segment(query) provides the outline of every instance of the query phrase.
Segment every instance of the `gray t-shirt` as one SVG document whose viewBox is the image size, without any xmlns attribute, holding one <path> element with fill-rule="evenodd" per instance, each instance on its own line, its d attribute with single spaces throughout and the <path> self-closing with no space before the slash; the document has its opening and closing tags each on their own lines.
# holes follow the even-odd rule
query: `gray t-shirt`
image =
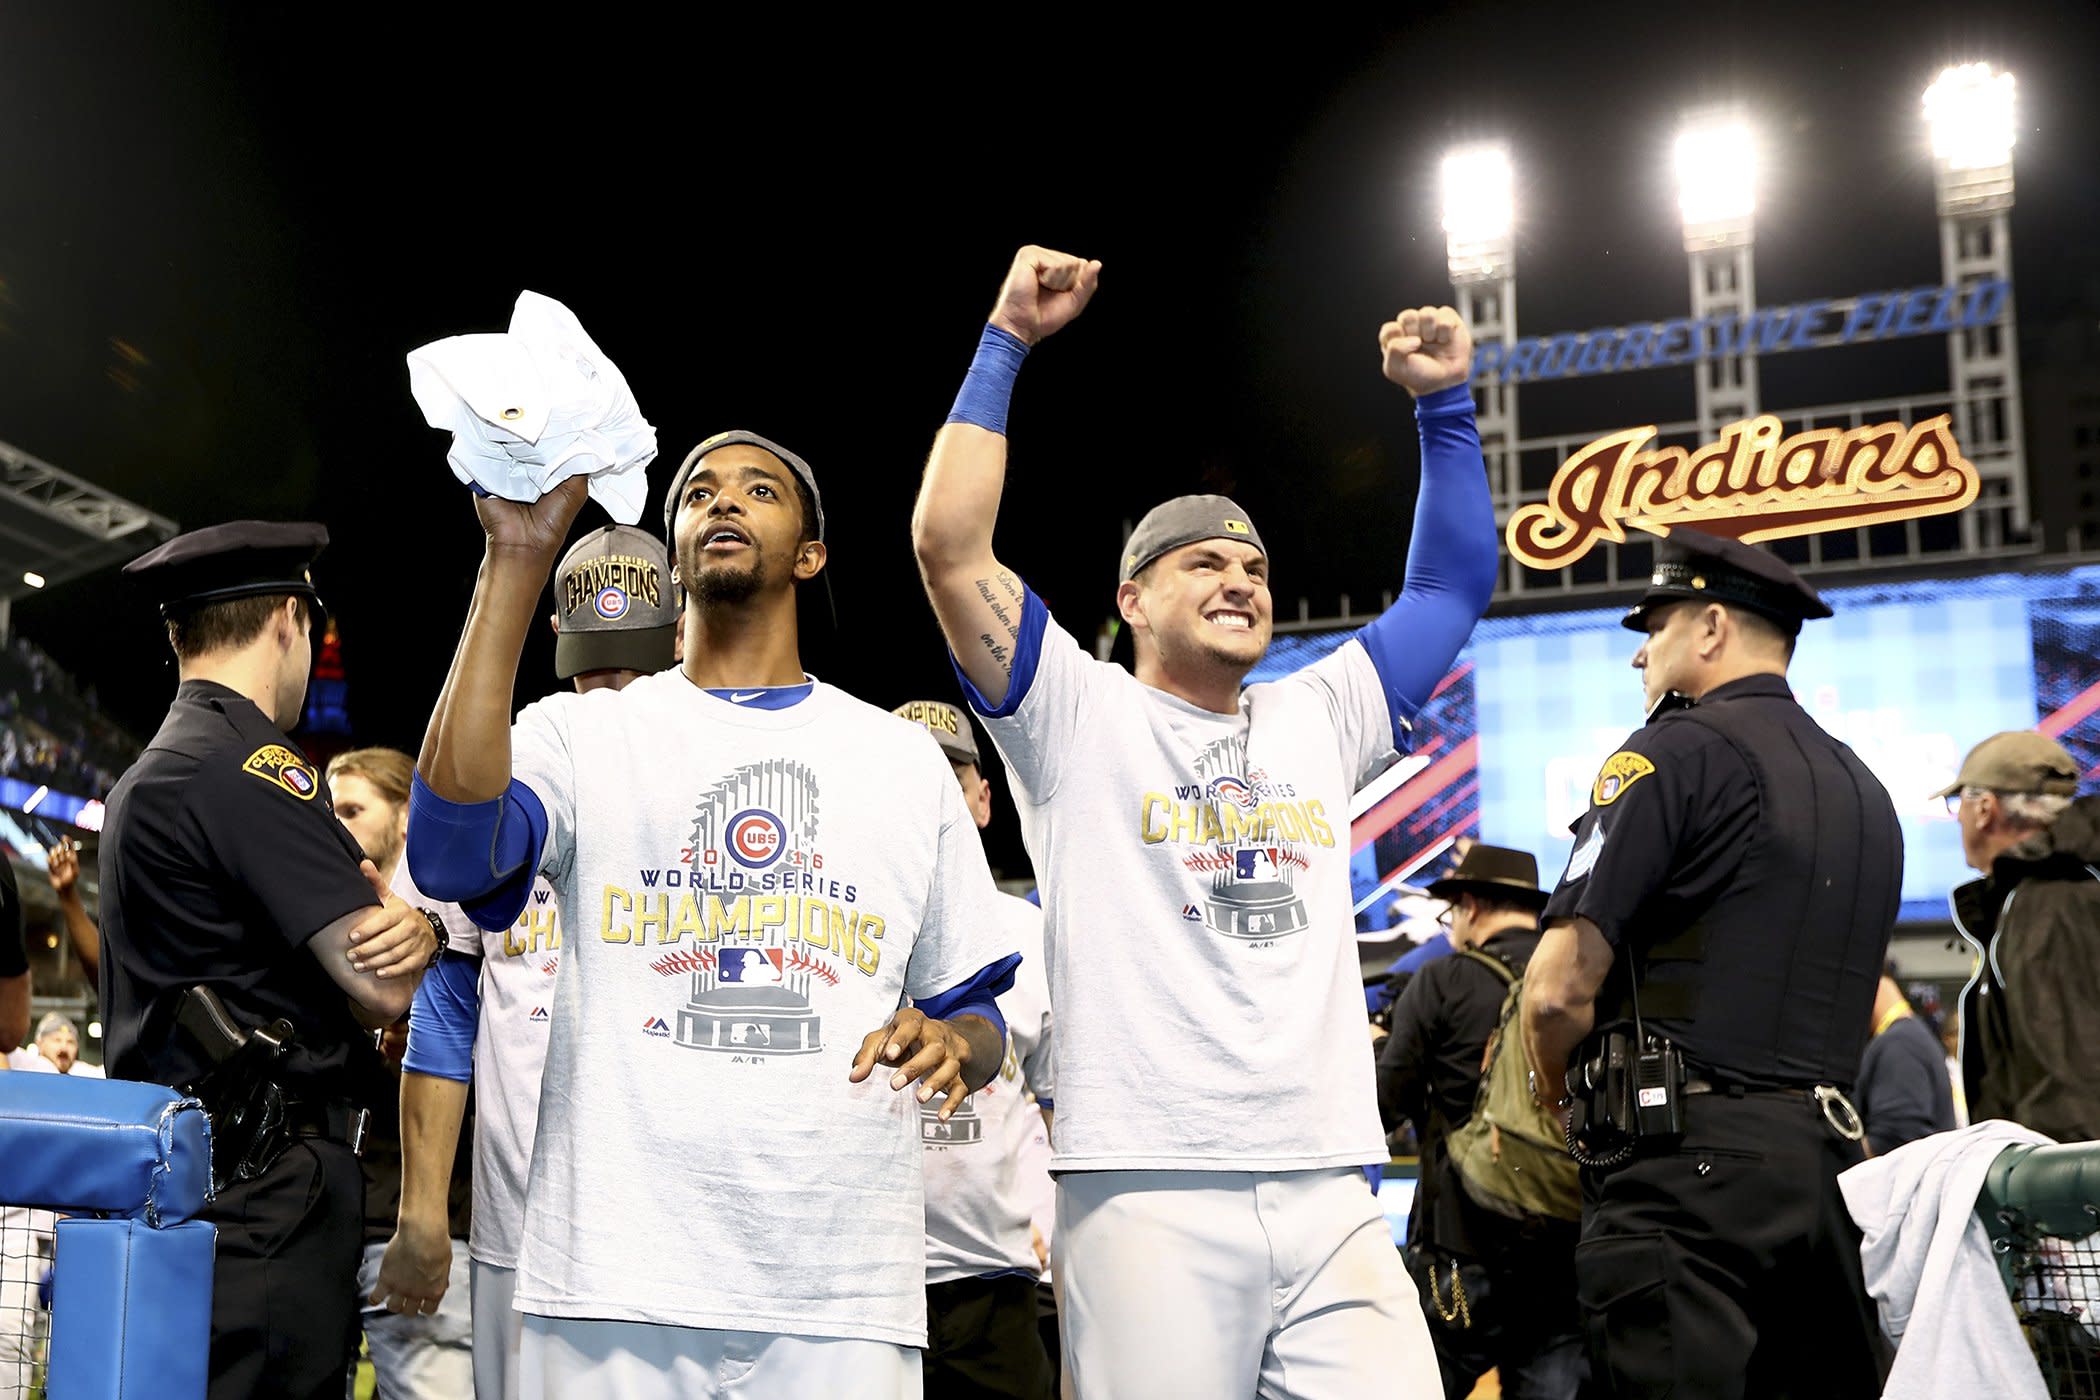
<svg viewBox="0 0 2100 1400">
<path fill-rule="evenodd" d="M 1030 593 L 1014 686 L 998 708 L 971 695 L 1006 763 L 1045 901 L 1047 961 L 1057 1021 L 1056 1169 L 1296 1170 L 1384 1161 L 1350 899 L 1350 798 L 1395 749 L 1391 715 L 1373 662 L 1356 640 L 1290 677 L 1244 690 L 1237 714 L 1213 714 L 1149 686 L 1084 651 Z"/>
<path fill-rule="evenodd" d="M 1007 955 L 979 837 L 949 768 L 919 728 L 823 684 L 785 710 L 750 709 L 701 690 L 674 669 L 614 690 L 552 696 L 525 709 L 513 729 L 513 772 L 544 802 L 550 823 L 540 868 L 559 894 L 563 937 L 516 1282 L 518 1308 L 530 1314 L 925 1344 L 920 1106 L 881 1069 L 856 1086 L 846 1076 L 863 1040 L 903 1003 L 952 990 Z"/>
</svg>

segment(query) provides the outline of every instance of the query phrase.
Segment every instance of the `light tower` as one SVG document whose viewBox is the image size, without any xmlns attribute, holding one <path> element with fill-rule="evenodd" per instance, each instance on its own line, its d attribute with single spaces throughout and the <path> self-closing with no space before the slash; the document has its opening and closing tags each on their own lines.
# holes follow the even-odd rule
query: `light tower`
<svg viewBox="0 0 2100 1400">
<path fill-rule="evenodd" d="M 1517 340 L 1513 231 L 1514 217 L 1513 171 L 1508 149 L 1500 144 L 1478 144 L 1455 148 L 1444 157 L 1441 174 L 1443 223 L 1447 236 L 1447 260 L 1458 312 L 1478 347 L 1492 341 L 1511 348 Z M 1498 522 L 1506 520 L 1521 491 L 1518 455 L 1517 389 L 1493 373 L 1473 388 L 1478 428 Z"/>
<path fill-rule="evenodd" d="M 2013 204 L 2012 149 L 2016 138 L 2014 76 L 1977 61 L 1944 69 L 1923 95 L 1924 114 L 1931 134 L 1944 283 L 1971 289 L 1993 279 L 2004 285 L 2003 313 L 1990 324 L 1948 334 L 1949 382 L 1958 440 L 1982 478 L 1978 508 L 1962 514 L 1965 545 L 2005 545 L 2008 535 L 2024 535 L 2029 525 L 2020 406 L 2016 329 L 2011 292 L 2010 210 Z"/>
<path fill-rule="evenodd" d="M 1759 386 L 1756 356 L 1745 353 L 1748 325 L 1756 304 L 1752 253 L 1757 165 L 1755 136 L 1748 122 L 1735 109 L 1711 109 L 1687 114 L 1675 140 L 1674 155 L 1685 249 L 1690 265 L 1690 314 L 1696 324 L 1728 324 L 1705 319 L 1731 317 L 1736 328 L 1730 353 L 1710 353 L 1695 361 L 1695 402 L 1701 442 L 1714 441 L 1722 424 L 1759 413 Z"/>
</svg>

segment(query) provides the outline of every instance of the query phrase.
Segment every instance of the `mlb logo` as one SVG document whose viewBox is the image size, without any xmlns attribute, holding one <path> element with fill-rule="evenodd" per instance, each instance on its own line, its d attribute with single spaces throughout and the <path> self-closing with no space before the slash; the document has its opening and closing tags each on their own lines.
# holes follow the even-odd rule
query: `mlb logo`
<svg viewBox="0 0 2100 1400">
<path fill-rule="evenodd" d="M 718 952 L 717 985 L 780 985 L 784 976 L 784 952 L 776 948 L 731 948 Z"/>
</svg>

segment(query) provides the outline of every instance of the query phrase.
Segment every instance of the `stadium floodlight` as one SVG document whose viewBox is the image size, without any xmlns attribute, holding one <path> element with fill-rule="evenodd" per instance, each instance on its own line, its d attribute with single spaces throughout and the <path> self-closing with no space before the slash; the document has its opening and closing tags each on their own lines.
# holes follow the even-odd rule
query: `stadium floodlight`
<svg viewBox="0 0 2100 1400">
<path fill-rule="evenodd" d="M 1673 150 L 1679 194 L 1679 204 L 1687 241 L 1697 240 L 1705 245 L 1749 241 L 1756 199 L 1757 155 L 1755 134 L 1747 121 L 1737 115 L 1724 113 L 1693 116 L 1680 128 Z"/>
<path fill-rule="evenodd" d="M 1514 211 L 1513 168 L 1508 148 L 1500 144 L 1488 143 L 1455 148 L 1444 157 L 1441 171 L 1442 225 L 1447 235 L 1447 257 L 1453 281 L 1476 281 L 1508 276 L 1512 270 Z"/>
<path fill-rule="evenodd" d="M 2015 141 L 2015 79 L 2009 72 L 1997 72 L 1988 62 L 1975 62 L 1946 67 L 1924 93 L 1923 106 L 1930 132 L 1932 153 L 1939 167 L 1948 172 L 1987 170 L 2008 166 Z"/>
</svg>

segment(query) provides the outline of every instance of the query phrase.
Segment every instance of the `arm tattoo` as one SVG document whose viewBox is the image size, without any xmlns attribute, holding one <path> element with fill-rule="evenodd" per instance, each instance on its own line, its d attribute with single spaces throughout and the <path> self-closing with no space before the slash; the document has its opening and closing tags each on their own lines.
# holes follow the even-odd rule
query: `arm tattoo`
<svg viewBox="0 0 2100 1400">
<path fill-rule="evenodd" d="M 981 599 L 994 617 L 1006 631 L 1010 640 L 1018 643 L 1019 627 L 1008 608 L 995 596 L 992 586 L 992 580 L 980 579 L 975 583 Z M 1001 581 L 1011 597 L 1012 592 L 1011 575 L 1002 572 Z"/>
</svg>

